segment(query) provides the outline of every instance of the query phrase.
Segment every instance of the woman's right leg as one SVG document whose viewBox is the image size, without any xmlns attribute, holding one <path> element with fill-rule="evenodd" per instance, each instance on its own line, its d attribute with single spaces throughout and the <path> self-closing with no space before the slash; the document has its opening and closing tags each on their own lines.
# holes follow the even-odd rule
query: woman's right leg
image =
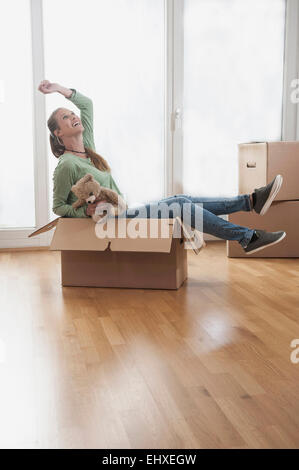
<svg viewBox="0 0 299 470">
<path fill-rule="evenodd" d="M 238 195 L 233 197 L 198 197 L 187 195 L 182 194 L 178 194 L 173 196 L 162 199 L 159 201 L 166 201 L 171 198 L 175 197 L 183 197 L 188 199 L 195 204 L 200 203 L 203 208 L 216 215 L 224 215 L 229 214 L 240 211 L 252 211 L 252 206 L 249 194 Z"/>
</svg>

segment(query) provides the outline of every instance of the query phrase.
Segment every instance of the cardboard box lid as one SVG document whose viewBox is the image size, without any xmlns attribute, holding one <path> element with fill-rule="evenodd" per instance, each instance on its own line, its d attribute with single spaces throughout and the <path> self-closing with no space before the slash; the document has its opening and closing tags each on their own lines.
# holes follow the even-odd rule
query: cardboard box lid
<svg viewBox="0 0 299 470">
<path fill-rule="evenodd" d="M 58 222 L 58 220 L 62 217 L 57 217 L 59 218 L 54 219 L 47 224 L 41 227 L 30 234 L 28 236 L 29 238 L 40 234 L 48 231 L 52 229 L 53 228 L 55 228 Z"/>
<path fill-rule="evenodd" d="M 95 224 L 91 218 L 65 218 L 59 217 L 48 224 L 40 228 L 29 235 L 31 237 L 47 231 L 56 228 L 50 247 L 51 250 L 62 251 L 103 251 L 109 248 L 113 251 L 170 252 L 173 237 L 178 235 L 186 240 L 197 255 L 201 248 L 205 244 L 201 236 L 200 232 L 196 231 L 198 240 L 194 240 L 191 233 L 178 216 L 174 219 L 150 219 L 134 218 L 122 219 L 122 229 L 117 233 L 118 224 L 114 223 L 114 219 L 109 220 L 103 224 Z M 134 233 L 134 227 L 137 235 L 136 239 L 131 237 Z M 149 235 L 154 233 L 154 238 Z"/>
<path fill-rule="evenodd" d="M 299 145 L 299 141 L 295 140 L 294 141 L 276 140 L 270 140 L 266 141 L 262 140 L 264 141 L 253 141 L 238 143 L 238 146 L 246 145 L 259 144 L 278 145 L 295 145 L 293 144 Z"/>
</svg>

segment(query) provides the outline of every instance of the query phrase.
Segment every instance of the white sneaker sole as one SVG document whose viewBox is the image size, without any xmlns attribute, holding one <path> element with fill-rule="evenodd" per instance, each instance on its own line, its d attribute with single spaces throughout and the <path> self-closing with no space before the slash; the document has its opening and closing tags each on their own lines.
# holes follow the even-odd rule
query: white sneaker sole
<svg viewBox="0 0 299 470">
<path fill-rule="evenodd" d="M 273 201 L 280 189 L 283 181 L 283 177 L 281 175 L 277 175 L 276 177 L 270 193 L 264 205 L 259 214 L 259 215 L 263 215 L 267 212 Z"/>
<path fill-rule="evenodd" d="M 277 240 L 271 243 L 260 247 L 253 250 L 249 252 L 245 252 L 247 256 L 248 255 L 249 255 L 256 252 L 271 246 L 276 244 L 283 240 L 285 238 L 286 234 L 286 232 L 284 232 L 284 234 Z"/>
</svg>

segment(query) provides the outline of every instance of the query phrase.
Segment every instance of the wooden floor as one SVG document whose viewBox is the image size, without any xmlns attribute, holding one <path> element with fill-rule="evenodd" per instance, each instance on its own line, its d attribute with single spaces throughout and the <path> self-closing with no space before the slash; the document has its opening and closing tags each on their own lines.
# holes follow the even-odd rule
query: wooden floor
<svg viewBox="0 0 299 470">
<path fill-rule="evenodd" d="M 55 252 L 18 252 L 0 253 L 0 447 L 49 448 L 299 448 L 299 365 L 291 362 L 291 341 L 299 336 L 299 259 L 228 259 L 223 242 L 210 242 L 198 256 L 188 251 L 189 278 L 178 291 L 78 288 L 60 288 L 60 254 Z"/>
</svg>

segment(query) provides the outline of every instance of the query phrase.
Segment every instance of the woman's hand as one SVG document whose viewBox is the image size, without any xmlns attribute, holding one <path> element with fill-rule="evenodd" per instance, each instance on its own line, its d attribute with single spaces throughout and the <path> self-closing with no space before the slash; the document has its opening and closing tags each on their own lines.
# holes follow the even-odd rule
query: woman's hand
<svg viewBox="0 0 299 470">
<path fill-rule="evenodd" d="M 43 80 L 40 84 L 38 88 L 38 90 L 45 94 L 53 93 L 54 92 L 58 92 L 67 98 L 70 98 L 73 92 L 71 89 L 62 86 L 57 83 L 51 83 L 51 82 L 47 80 Z"/>
<path fill-rule="evenodd" d="M 47 80 L 42 80 L 38 88 L 38 90 L 45 94 L 47 94 L 60 91 L 59 90 L 59 85 L 56 83 L 51 83 L 51 82 Z"/>
<path fill-rule="evenodd" d="M 88 204 L 86 210 L 86 215 L 91 216 L 95 213 L 95 210 L 98 204 L 99 203 L 91 203 L 93 204 Z"/>
<path fill-rule="evenodd" d="M 86 215 L 91 216 L 95 213 L 95 210 L 97 206 L 101 205 L 101 203 L 104 203 L 106 206 L 107 201 L 104 199 L 102 199 L 93 203 L 88 204 L 86 210 Z"/>
</svg>

